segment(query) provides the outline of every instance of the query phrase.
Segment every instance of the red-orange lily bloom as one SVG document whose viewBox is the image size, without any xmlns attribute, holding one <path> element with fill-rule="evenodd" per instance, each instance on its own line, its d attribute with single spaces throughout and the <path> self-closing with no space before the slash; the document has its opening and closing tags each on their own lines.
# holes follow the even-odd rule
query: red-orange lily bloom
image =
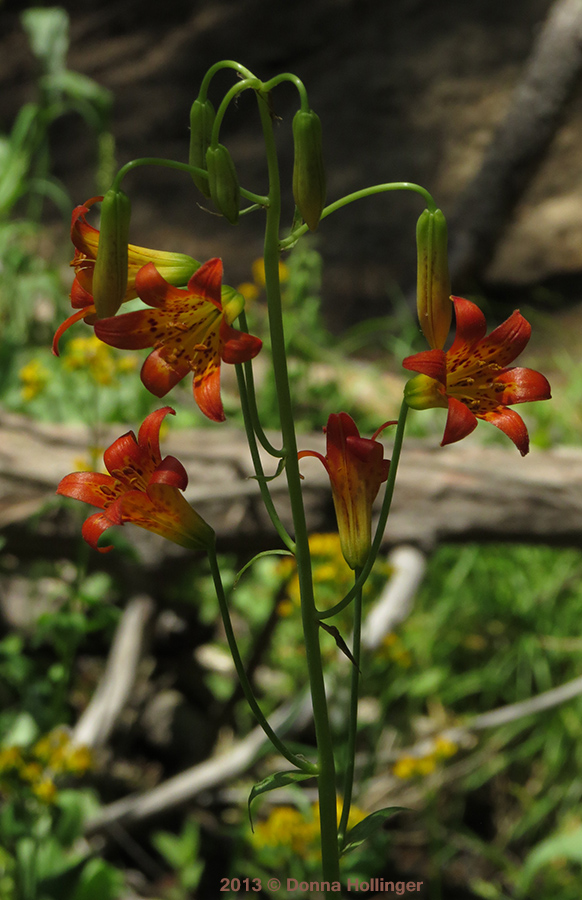
<svg viewBox="0 0 582 900">
<path fill-rule="evenodd" d="M 151 308 L 102 319 L 95 323 L 95 333 L 104 342 L 120 349 L 139 349 L 154 347 L 153 351 L 146 359 L 141 371 L 141 378 L 146 388 L 158 397 L 162 397 L 192 371 L 194 397 L 201 411 L 212 420 L 221 422 L 225 419 L 220 393 L 220 362 L 239 363 L 255 358 L 263 345 L 258 337 L 235 330 L 231 325 L 241 312 L 244 304 L 243 296 L 233 291 L 233 298 L 223 307 L 221 302 L 222 264 L 216 257 L 203 264 L 190 278 L 187 289 L 174 288 L 160 275 L 153 263 L 146 264 L 136 275 L 136 287 L 138 294 Z"/>
<path fill-rule="evenodd" d="M 529 436 L 522 418 L 509 405 L 551 398 L 551 390 L 547 379 L 539 372 L 526 368 L 508 366 L 524 349 L 530 339 L 531 327 L 518 310 L 486 337 L 486 320 L 480 309 L 473 303 L 463 298 L 453 297 L 456 319 L 456 336 L 449 351 L 437 349 L 421 352 L 406 358 L 403 362 L 404 368 L 421 373 L 409 381 L 405 389 L 405 398 L 409 406 L 418 409 L 441 407 L 449 409 L 442 446 L 461 440 L 472 432 L 480 419 L 491 422 L 507 435 L 516 445 L 523 457 L 529 451 Z"/>
<path fill-rule="evenodd" d="M 390 423 L 386 423 L 377 430 L 371 439 L 362 438 L 354 421 L 346 412 L 329 415 L 326 429 L 326 457 L 315 451 L 301 451 L 298 455 L 300 459 L 307 456 L 317 457 L 323 464 L 329 475 L 342 552 L 347 563 L 353 569 L 363 566 L 371 546 L 371 528 L 372 506 L 381 485 L 388 478 L 389 462 L 383 458 L 383 446 L 375 437 Z"/>
<path fill-rule="evenodd" d="M 175 414 L 173 409 L 167 406 L 148 415 L 140 428 L 137 440 L 132 430 L 118 439 L 104 452 L 104 462 L 109 473 L 77 472 L 64 477 L 57 488 L 58 494 L 86 502 L 104 511 L 90 516 L 83 525 L 82 534 L 91 547 L 101 552 L 108 552 L 112 546 L 100 547 L 98 541 L 103 532 L 112 526 L 130 522 L 189 549 L 208 549 L 214 545 L 214 531 L 188 503 L 181 492 L 187 487 L 188 478 L 184 466 L 171 455 L 162 459 L 159 446 L 159 432 L 162 421 L 168 413 Z"/>
<path fill-rule="evenodd" d="M 89 324 L 93 324 L 96 312 L 93 297 L 93 275 L 99 246 L 100 230 L 87 223 L 86 216 L 93 204 L 101 201 L 103 197 L 94 197 L 74 209 L 72 214 L 71 229 L 71 239 L 75 248 L 74 257 L 70 264 L 75 269 L 75 277 L 70 295 L 72 308 L 79 310 L 61 324 L 55 335 L 53 342 L 53 351 L 58 356 L 58 343 L 63 333 L 80 319 L 85 319 Z M 137 271 L 151 261 L 170 283 L 178 285 L 185 284 L 200 265 L 198 261 L 185 254 L 154 250 L 128 244 L 128 277 L 125 301 L 137 298 L 135 282 Z"/>
</svg>

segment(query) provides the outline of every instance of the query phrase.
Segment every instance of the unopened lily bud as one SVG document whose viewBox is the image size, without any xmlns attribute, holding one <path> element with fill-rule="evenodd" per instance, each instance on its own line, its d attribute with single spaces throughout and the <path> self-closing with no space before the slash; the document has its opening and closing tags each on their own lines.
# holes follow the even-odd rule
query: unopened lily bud
<svg viewBox="0 0 582 900">
<path fill-rule="evenodd" d="M 404 389 L 404 398 L 409 408 L 417 410 L 424 410 L 432 408 L 447 408 L 448 404 L 440 382 L 435 379 L 423 374 L 418 374 L 407 382 Z"/>
<path fill-rule="evenodd" d="M 208 99 L 204 101 L 196 99 L 191 107 L 190 116 L 190 137 L 189 164 L 202 169 L 206 169 L 206 154 L 211 141 L 212 130 L 215 117 L 214 107 Z M 195 184 L 206 197 L 210 197 L 210 190 L 207 175 L 201 175 L 193 174 L 192 177 Z"/>
<path fill-rule="evenodd" d="M 311 110 L 300 110 L 295 114 L 292 125 L 294 142 L 293 193 L 295 203 L 310 230 L 315 230 L 318 226 L 325 203 L 326 193 L 326 180 L 323 156 L 321 123 L 317 114 Z"/>
<path fill-rule="evenodd" d="M 231 287 L 223 285 L 222 288 L 222 297 L 221 297 L 224 316 L 225 321 L 230 325 L 237 319 L 244 309 L 245 305 L 245 300 L 243 295 Z"/>
<path fill-rule="evenodd" d="M 440 210 L 430 211 L 426 208 L 419 218 L 416 231 L 417 243 L 417 307 L 420 326 L 429 344 L 432 349 L 443 349 L 451 325 L 453 304 L 450 298 L 450 284 L 447 249 L 447 226 L 445 217 Z"/>
<path fill-rule="evenodd" d="M 238 223 L 240 204 L 240 188 L 233 160 L 227 148 L 220 143 L 216 147 L 208 147 L 206 154 L 206 164 L 208 176 L 210 195 L 218 211 L 232 224 Z"/>
<path fill-rule="evenodd" d="M 128 281 L 128 246 L 131 206 L 128 196 L 120 190 L 110 189 L 102 199 L 100 233 L 92 283 L 93 298 L 98 319 L 114 316 L 125 298 Z"/>
</svg>

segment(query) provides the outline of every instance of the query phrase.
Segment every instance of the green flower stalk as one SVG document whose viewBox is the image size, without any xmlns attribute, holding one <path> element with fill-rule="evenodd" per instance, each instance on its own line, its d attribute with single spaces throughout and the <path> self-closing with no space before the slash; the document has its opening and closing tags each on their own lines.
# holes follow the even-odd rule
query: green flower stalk
<svg viewBox="0 0 582 900">
<path fill-rule="evenodd" d="M 189 165 L 202 169 L 206 169 L 206 155 L 211 143 L 212 130 L 215 118 L 214 105 L 207 99 L 203 101 L 197 98 L 192 105 L 190 113 L 190 136 Z M 200 191 L 207 197 L 211 197 L 208 176 L 192 174 L 193 181 Z"/>
</svg>

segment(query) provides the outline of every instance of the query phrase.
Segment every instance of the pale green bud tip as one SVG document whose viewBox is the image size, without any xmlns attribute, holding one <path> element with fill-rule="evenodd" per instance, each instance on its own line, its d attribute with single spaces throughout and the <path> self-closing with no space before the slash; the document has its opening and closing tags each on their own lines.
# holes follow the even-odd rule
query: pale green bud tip
<svg viewBox="0 0 582 900">
<path fill-rule="evenodd" d="M 419 410 L 423 410 L 431 408 L 447 408 L 448 404 L 446 398 L 443 393 L 443 387 L 437 380 L 423 374 L 418 374 L 407 382 L 404 391 L 404 398 L 408 406 L 413 409 Z"/>
<path fill-rule="evenodd" d="M 223 307 L 225 320 L 229 325 L 236 320 L 244 308 L 245 304 L 243 295 L 231 288 L 232 293 L 225 305 L 224 301 L 226 292 L 223 289 Z"/>
</svg>

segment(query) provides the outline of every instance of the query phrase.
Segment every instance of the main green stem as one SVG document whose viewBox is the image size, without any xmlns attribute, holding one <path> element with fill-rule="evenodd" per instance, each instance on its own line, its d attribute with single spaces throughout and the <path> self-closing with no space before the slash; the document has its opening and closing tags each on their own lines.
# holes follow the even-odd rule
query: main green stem
<svg viewBox="0 0 582 900">
<path fill-rule="evenodd" d="M 352 651 L 353 661 L 351 675 L 350 698 L 350 707 L 348 725 L 346 760 L 344 775 L 343 804 L 338 833 L 338 839 L 340 848 L 344 846 L 352 798 L 355 764 L 355 757 L 357 733 L 358 700 L 361 653 L 362 599 L 362 586 L 356 593 L 353 609 L 353 634 Z M 356 581 L 362 569 L 357 569 L 355 573 Z"/>
<path fill-rule="evenodd" d="M 339 882 L 339 856 L 337 836 L 337 819 L 335 762 L 328 713 L 319 640 L 319 627 L 314 597 L 310 555 L 297 452 L 297 445 L 287 367 L 279 275 L 279 237 L 281 210 L 281 200 L 278 162 L 268 99 L 263 93 L 257 91 L 258 105 L 263 129 L 269 176 L 269 205 L 266 211 L 264 259 L 274 376 L 279 404 L 281 433 L 286 457 L 286 473 L 295 537 L 295 550 L 300 590 L 303 631 L 313 710 L 319 769 L 318 785 L 323 881 Z M 325 896 L 331 900 L 331 892 Z"/>
</svg>

